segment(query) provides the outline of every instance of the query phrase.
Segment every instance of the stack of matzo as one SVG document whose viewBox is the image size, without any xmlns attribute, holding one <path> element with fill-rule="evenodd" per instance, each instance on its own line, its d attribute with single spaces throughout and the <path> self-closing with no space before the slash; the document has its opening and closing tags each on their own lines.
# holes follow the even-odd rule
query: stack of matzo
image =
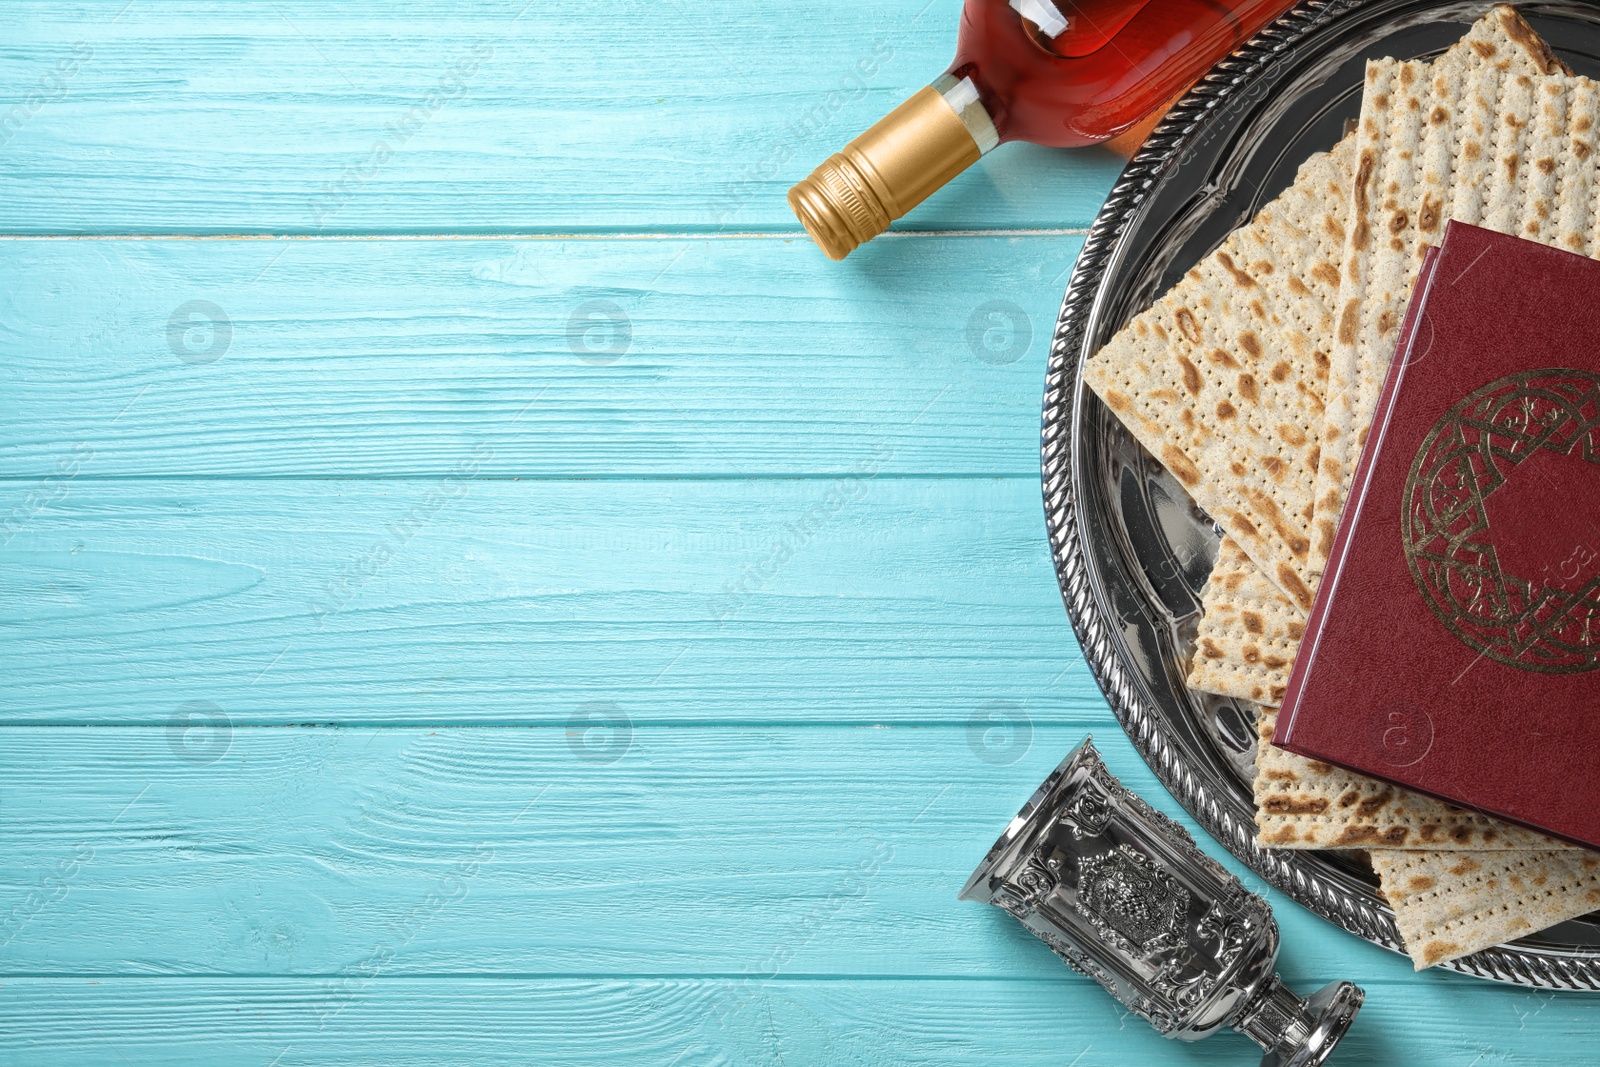
<svg viewBox="0 0 1600 1067">
<path fill-rule="evenodd" d="M 1304 163 L 1293 185 L 1106 345 L 1086 366 L 1085 380 L 1154 456 L 1160 459 L 1226 533 L 1207 588 L 1189 684 L 1263 705 L 1255 787 L 1261 844 L 1277 848 L 1367 848 L 1417 966 L 1436 964 L 1600 907 L 1600 858 L 1536 833 L 1276 749 L 1267 743 L 1354 466 L 1424 250 L 1453 218 L 1594 255 L 1600 254 L 1600 182 L 1596 178 L 1600 86 L 1570 74 L 1512 8 L 1496 7 L 1434 63 L 1385 61 L 1369 63 L 1359 126 L 1335 148 Z"/>
</svg>

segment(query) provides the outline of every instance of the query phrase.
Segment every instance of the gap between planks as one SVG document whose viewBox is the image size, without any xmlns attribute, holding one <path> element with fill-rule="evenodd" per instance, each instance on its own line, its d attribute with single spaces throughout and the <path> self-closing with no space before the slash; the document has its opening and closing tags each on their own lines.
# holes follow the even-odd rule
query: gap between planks
<svg viewBox="0 0 1600 1067">
<path fill-rule="evenodd" d="M 700 483 L 741 482 L 783 483 L 832 482 L 852 476 L 848 470 L 805 473 L 745 473 L 733 472 L 609 473 L 579 474 L 565 473 L 479 474 L 471 477 L 474 484 L 506 482 L 575 483 L 599 482 L 604 483 L 677 482 Z M 177 473 L 79 474 L 72 477 L 73 484 L 113 484 L 140 482 L 264 482 L 393 483 L 438 484 L 441 475 L 425 473 L 324 474 L 271 472 L 259 474 L 226 473 L 178 474 Z M 1038 472 L 998 471 L 945 471 L 939 472 L 893 471 L 872 475 L 873 482 L 948 482 L 971 481 L 1000 482 L 1039 482 Z M 12 474 L 0 472 L 0 487 L 9 483 L 31 484 L 50 478 L 50 474 Z"/>
<path fill-rule="evenodd" d="M 545 232 L 527 233 L 494 231 L 474 233 L 424 234 L 375 234 L 359 233 L 335 234 L 55 234 L 0 233 L 0 241 L 273 241 L 286 240 L 309 241 L 367 241 L 386 242 L 517 240 L 523 241 L 792 240 L 808 239 L 804 230 L 717 232 L 690 231 L 665 232 Z M 878 240 L 897 238 L 1036 237 L 1087 236 L 1089 227 L 938 230 L 890 230 L 879 236 Z"/>
<path fill-rule="evenodd" d="M 655 983 L 662 982 L 705 983 L 752 981 L 751 972 L 499 972 L 444 971 L 363 976 L 363 983 L 433 983 L 454 981 L 538 983 L 575 982 Z M 118 972 L 0 972 L 0 980 L 113 982 L 128 984 L 150 981 L 210 983 L 230 981 L 259 982 L 310 982 L 351 978 L 349 970 L 333 972 L 277 972 L 161 973 L 133 974 Z M 1064 970 L 1059 976 L 934 974 L 784 974 L 771 978 L 754 980 L 766 984 L 855 984 L 882 983 L 1024 985 L 1077 987 L 1083 976 Z M 1558 994 L 1578 1002 L 1593 996 L 1590 990 L 1555 990 L 1453 976 L 1445 981 L 1472 982 L 1471 988 L 1505 988 L 1536 995 Z M 1413 990 L 1416 984 L 1408 977 L 1364 977 L 1362 988 L 1390 987 Z"/>
</svg>

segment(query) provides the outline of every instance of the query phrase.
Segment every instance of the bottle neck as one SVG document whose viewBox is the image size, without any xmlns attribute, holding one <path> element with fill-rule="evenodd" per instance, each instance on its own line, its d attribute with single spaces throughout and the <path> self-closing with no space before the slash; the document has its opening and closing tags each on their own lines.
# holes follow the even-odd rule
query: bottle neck
<svg viewBox="0 0 1600 1067">
<path fill-rule="evenodd" d="M 788 203 L 815 241 L 830 258 L 837 260 L 883 231 L 999 143 L 998 132 L 971 79 L 946 75 L 913 96 L 825 162 L 788 192 Z"/>
<path fill-rule="evenodd" d="M 998 130 L 990 114 L 983 104 L 977 87 L 971 77 L 957 77 L 947 73 L 935 80 L 930 87 L 938 92 L 955 113 L 974 140 L 981 156 L 986 154 L 1000 143 Z"/>
</svg>

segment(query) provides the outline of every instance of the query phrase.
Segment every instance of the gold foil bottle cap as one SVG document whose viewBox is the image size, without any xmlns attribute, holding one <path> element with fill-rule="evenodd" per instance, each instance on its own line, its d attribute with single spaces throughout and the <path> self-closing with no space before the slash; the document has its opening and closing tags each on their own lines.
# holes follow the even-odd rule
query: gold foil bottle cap
<svg viewBox="0 0 1600 1067">
<path fill-rule="evenodd" d="M 873 238 L 977 160 L 999 140 L 969 81 L 946 78 L 918 92 L 824 163 L 789 191 L 788 203 L 814 241 L 832 260 L 841 260 L 861 244 Z"/>
</svg>

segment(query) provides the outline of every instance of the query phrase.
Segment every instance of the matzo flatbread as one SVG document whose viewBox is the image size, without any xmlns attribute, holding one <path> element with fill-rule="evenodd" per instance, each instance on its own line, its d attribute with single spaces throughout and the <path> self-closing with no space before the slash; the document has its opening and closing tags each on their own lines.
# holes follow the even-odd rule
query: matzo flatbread
<svg viewBox="0 0 1600 1067">
<path fill-rule="evenodd" d="M 1594 256 L 1600 248 L 1600 214 L 1595 207 L 1596 190 L 1600 183 L 1597 171 L 1600 161 L 1590 162 L 1596 150 L 1596 127 L 1600 122 L 1600 89 L 1593 80 L 1585 78 L 1574 82 L 1566 116 L 1566 138 L 1562 155 L 1566 168 L 1558 197 L 1558 223 L 1553 242 L 1558 246 Z"/>
<path fill-rule="evenodd" d="M 1418 970 L 1536 931 L 1600 908 L 1600 857 L 1589 851 L 1570 848 L 1562 851 L 1492 852 L 1373 851 L 1372 860 Z M 1595 130 L 1600 121 L 1600 94 L 1594 82 L 1580 77 L 1535 78 L 1530 98 L 1531 127 L 1526 142 L 1504 130 L 1470 173 L 1486 180 L 1487 195 L 1478 190 L 1457 190 L 1451 212 L 1469 222 L 1475 209 L 1483 213 L 1480 223 L 1592 257 L 1600 246 L 1594 202 L 1596 185 Z M 1474 143 L 1488 143 L 1481 99 L 1474 102 Z"/>
<path fill-rule="evenodd" d="M 1360 847 L 1382 844 L 1406 848 L 1546 848 L 1559 845 L 1553 840 L 1438 801 L 1263 745 L 1256 785 L 1262 843 L 1282 847 Z M 1304 611 L 1281 594 L 1237 544 L 1225 539 L 1212 575 L 1202 594 L 1202 613 L 1189 679 L 1192 687 L 1275 706 L 1281 699 L 1304 626 Z M 1512 11 L 1496 9 L 1434 65 L 1441 86 L 1459 88 L 1461 81 L 1539 68 L 1549 52 Z M 1421 64 L 1376 65 L 1369 82 L 1401 100 L 1430 72 Z M 1436 148 L 1409 170 L 1414 184 L 1422 171 L 1440 168 L 1444 152 Z M 1461 124 L 1468 134 L 1484 123 L 1484 112 L 1468 110 Z M 1430 232 L 1442 226 L 1435 208 L 1432 220 L 1418 223 Z M 1308 292 L 1308 298 L 1328 300 L 1326 286 Z M 1414 117 L 1401 125 L 1417 133 L 1422 119 Z M 1324 304 L 1323 321 L 1331 320 L 1331 305 Z"/>
<path fill-rule="evenodd" d="M 1187 682 L 1191 688 L 1275 706 L 1280 703 L 1305 626 L 1306 613 L 1286 597 L 1230 538 L 1223 538 L 1216 563 L 1201 596 L 1202 612 Z"/>
<path fill-rule="evenodd" d="M 1448 218 L 1512 232 L 1522 220 L 1528 202 L 1535 87 L 1541 78 L 1562 76 L 1565 69 L 1514 10 L 1500 5 L 1476 25 L 1465 39 L 1432 66 L 1388 60 L 1369 62 L 1355 149 L 1355 164 L 1329 374 L 1325 418 L 1320 437 L 1308 579 L 1313 588 L 1326 563 L 1338 519 L 1426 246 L 1437 241 Z"/>
<path fill-rule="evenodd" d="M 1263 583 L 1275 584 L 1241 555 L 1225 547 L 1219 556 L 1218 569 L 1202 594 L 1202 617 L 1189 684 L 1203 690 L 1276 705 L 1287 683 L 1291 662 L 1305 613 L 1293 617 L 1298 604 L 1285 596 L 1273 598 Z M 1497 7 L 1479 21 L 1431 68 L 1457 89 L 1485 66 L 1500 62 L 1507 70 L 1530 71 L 1547 69 L 1555 63 L 1546 46 L 1510 8 Z M 1575 174 L 1570 164 L 1560 177 L 1561 212 L 1557 239 L 1565 247 L 1577 247 L 1589 237 L 1583 226 L 1591 221 L 1588 192 L 1593 183 L 1592 166 Z M 1329 272 L 1325 244 L 1318 249 L 1313 285 L 1301 289 L 1302 321 L 1324 323 L 1327 331 L 1323 349 L 1334 349 L 1331 326 L 1343 279 L 1337 271 Z M 1430 154 L 1420 162 L 1425 172 L 1436 177 L 1447 166 L 1452 138 L 1435 136 L 1429 143 Z M 1330 382 L 1325 421 L 1349 418 L 1350 385 Z M 1355 145 L 1348 137 L 1329 162 L 1352 169 L 1341 174 L 1347 200 L 1354 173 Z M 1587 122 L 1575 122 L 1566 159 L 1587 158 L 1592 146 L 1582 138 L 1592 135 Z M 1348 217 L 1348 210 L 1325 215 L 1322 240 L 1334 239 L 1343 250 L 1344 237 L 1335 225 Z M 1460 125 L 1471 130 L 1489 129 L 1487 109 L 1468 109 Z M 1266 619 L 1266 633 L 1255 634 L 1245 626 L 1245 609 Z M 1437 201 L 1431 202 L 1429 219 L 1419 212 L 1418 227 L 1431 231 L 1437 224 Z M 1308 436 L 1322 436 L 1323 426 L 1301 427 Z M 1331 527 L 1324 525 L 1321 536 L 1331 536 Z M 1390 79 L 1390 88 L 1400 80 L 1397 72 Z"/>
<path fill-rule="evenodd" d="M 1529 187 L 1519 225 L 1508 231 L 1538 242 L 1593 257 L 1600 255 L 1600 215 L 1596 211 L 1595 195 L 1600 189 L 1600 158 L 1596 157 L 1596 136 L 1600 122 L 1600 85 L 1585 77 L 1540 78 L 1536 84 L 1534 127 L 1530 138 Z"/>
<path fill-rule="evenodd" d="M 1413 851 L 1374 851 L 1370 856 L 1384 895 L 1395 911 L 1397 924 L 1417 970 L 1515 939 L 1600 908 L 1600 856 L 1587 850 L 1574 849 L 1558 852 L 1537 851 L 1484 853 Z"/>
<path fill-rule="evenodd" d="M 1315 155 L 1303 165 L 1291 187 L 1186 274 L 1174 289 L 1129 323 L 1085 365 L 1085 381 L 1243 549 L 1295 602 L 1309 608 L 1311 592 L 1304 579 L 1312 511 L 1309 491 L 1317 464 L 1314 427 L 1320 426 L 1327 355 L 1317 344 L 1329 335 L 1331 296 L 1338 279 L 1336 257 L 1343 234 L 1342 212 L 1350 146 L 1343 143 L 1332 152 Z"/>
<path fill-rule="evenodd" d="M 1455 851 L 1374 849 L 1371 853 L 1419 968 L 1579 915 L 1593 907 L 1590 866 L 1576 849 L 1514 851 L 1505 846 L 1551 840 L 1416 795 L 1407 803 L 1390 803 L 1381 784 L 1314 763 L 1268 746 L 1276 715 L 1269 709 L 1264 715 L 1258 796 L 1279 810 L 1261 819 L 1280 836 L 1291 825 L 1296 836 L 1397 838 L 1402 831 L 1408 842 L 1446 832 Z M 1238 547 L 1225 541 L 1202 598 L 1203 613 L 1190 682 L 1198 687 L 1258 701 L 1281 693 L 1289 667 L 1269 665 L 1266 647 L 1291 653 L 1298 643 L 1293 602 L 1273 598 L 1271 584 Z M 1517 221 L 1526 235 L 1581 252 L 1597 246 L 1593 211 L 1594 167 L 1581 165 L 1593 153 L 1593 130 L 1600 119 L 1592 82 L 1573 86 L 1570 98 L 1550 99 L 1548 85 L 1537 83 L 1534 143 L 1564 143 L 1560 166 L 1545 168 L 1542 155 L 1532 161 L 1538 175 Z M 1542 42 L 1513 14 L 1499 8 L 1479 23 L 1453 53 L 1468 46 L 1482 59 L 1494 59 L 1504 39 L 1547 71 L 1554 64 Z M 1534 886 L 1543 896 L 1520 895 L 1498 910 L 1484 897 L 1502 886 L 1519 887 Z M 1434 140 L 1420 162 L 1425 174 L 1437 175 L 1448 153 L 1443 141 Z M 1491 112 L 1480 104 L 1464 108 L 1465 126 L 1475 121 L 1480 137 Z M 1474 189 L 1489 186 L 1484 165 L 1466 168 L 1473 187 L 1462 195 L 1471 204 Z M 1283 770 L 1294 771 L 1305 789 L 1284 790 Z M 1460 851 L 1460 844 L 1498 844 L 1498 850 Z M 1516 872 L 1513 879 L 1477 875 L 1484 870 Z M 1317 807 L 1321 798 L 1331 802 L 1324 812 L 1285 810 Z M 1397 884 L 1396 871 L 1410 872 Z"/>
<path fill-rule="evenodd" d="M 1279 749 L 1269 743 L 1278 717 L 1276 708 L 1263 707 L 1258 721 L 1259 740 L 1254 787 L 1259 844 L 1270 848 L 1358 848 L 1423 850 L 1557 850 L 1573 848 L 1550 837 L 1371 778 Z"/>
</svg>

